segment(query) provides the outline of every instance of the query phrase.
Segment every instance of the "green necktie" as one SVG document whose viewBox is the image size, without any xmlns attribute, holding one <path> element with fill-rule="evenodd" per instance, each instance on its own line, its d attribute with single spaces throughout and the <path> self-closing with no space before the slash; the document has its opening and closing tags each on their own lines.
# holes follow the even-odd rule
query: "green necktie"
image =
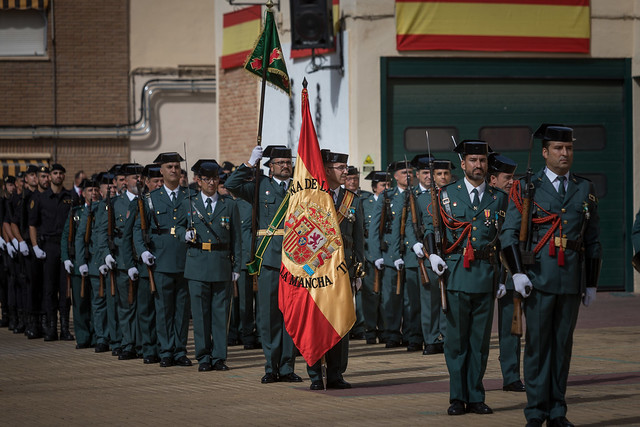
<svg viewBox="0 0 640 427">
<path fill-rule="evenodd" d="M 472 197 L 471 201 L 474 208 L 475 209 L 477 209 L 478 205 L 479 205 L 478 190 L 474 188 L 471 193 L 472 193 Z"/>
<path fill-rule="evenodd" d="M 565 184 L 566 177 L 564 176 L 558 176 L 557 178 L 558 182 L 559 180 L 558 193 L 562 199 L 564 199 L 566 192 L 564 182 Z"/>
<path fill-rule="evenodd" d="M 212 204 L 211 198 L 207 198 L 206 201 L 206 209 L 207 213 L 211 214 L 212 213 L 212 209 L 211 202 Z"/>
</svg>

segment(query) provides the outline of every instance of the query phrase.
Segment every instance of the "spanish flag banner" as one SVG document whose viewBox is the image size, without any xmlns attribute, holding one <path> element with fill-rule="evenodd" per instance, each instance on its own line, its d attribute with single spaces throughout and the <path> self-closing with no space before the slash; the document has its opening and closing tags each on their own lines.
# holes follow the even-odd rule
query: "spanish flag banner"
<svg viewBox="0 0 640 427">
<path fill-rule="evenodd" d="M 221 62 L 221 69 L 228 69 L 243 66 L 245 60 L 251 52 L 255 39 L 255 34 L 259 33 L 261 25 L 261 6 L 257 5 L 237 10 L 223 15 L 223 44 Z"/>
<path fill-rule="evenodd" d="M 307 363 L 313 365 L 348 333 L 355 321 L 355 313 L 349 276 L 344 258 L 344 247 L 334 202 L 327 185 L 318 141 L 311 117 L 305 79 L 302 95 L 302 121 L 294 176 L 289 188 L 290 199 L 285 219 L 282 258 L 279 285 L 279 307 L 283 315 L 286 329 Z"/>
<path fill-rule="evenodd" d="M 590 43 L 590 15 L 589 0 L 396 0 L 396 17 L 397 49 L 401 51 L 430 50 L 503 51 L 589 53 Z"/>
</svg>

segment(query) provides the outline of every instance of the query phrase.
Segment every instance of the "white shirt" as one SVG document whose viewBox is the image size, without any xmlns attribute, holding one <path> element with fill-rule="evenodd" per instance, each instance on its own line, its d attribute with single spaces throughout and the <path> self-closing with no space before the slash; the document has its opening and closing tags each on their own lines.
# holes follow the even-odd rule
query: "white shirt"
<svg viewBox="0 0 640 427">
<path fill-rule="evenodd" d="M 168 195 L 170 200 L 172 200 L 171 192 L 175 194 L 176 201 L 177 200 L 179 187 L 177 187 L 173 190 L 169 189 L 165 183 L 163 186 Z"/>
<path fill-rule="evenodd" d="M 130 201 L 132 201 L 137 198 L 137 195 L 136 195 L 132 193 L 128 190 L 127 189 L 126 194 Z"/>
<path fill-rule="evenodd" d="M 280 180 L 275 177 L 273 177 L 273 179 L 279 186 L 281 182 L 284 182 L 285 184 L 285 189 L 284 187 L 285 192 L 289 187 L 289 184 L 291 180 L 291 178 L 290 178 L 285 181 Z"/>
<path fill-rule="evenodd" d="M 471 201 L 472 199 L 473 201 L 473 197 L 471 193 L 475 188 L 478 192 L 478 202 L 481 202 L 486 186 L 486 182 L 484 182 L 477 187 L 475 187 L 468 181 L 466 177 L 465 176 L 464 181 L 465 185 Z"/>
<path fill-rule="evenodd" d="M 548 178 L 554 187 L 556 191 L 558 191 L 560 183 L 558 179 L 558 175 L 553 172 L 549 169 L 545 167 L 545 173 Z M 565 179 L 564 186 L 565 192 L 567 191 L 569 178 L 570 173 L 568 172 L 564 175 Z"/>
<path fill-rule="evenodd" d="M 207 199 L 211 199 L 211 212 L 214 212 L 217 202 L 218 198 L 218 194 L 217 192 L 212 196 L 211 197 L 207 196 L 201 191 L 200 195 L 202 200 L 205 207 L 207 206 Z"/>
</svg>

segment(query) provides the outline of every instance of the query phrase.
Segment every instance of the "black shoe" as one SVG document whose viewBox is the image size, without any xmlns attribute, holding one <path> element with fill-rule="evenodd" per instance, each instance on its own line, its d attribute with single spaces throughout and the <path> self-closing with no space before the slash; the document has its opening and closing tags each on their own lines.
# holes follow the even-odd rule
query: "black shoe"
<svg viewBox="0 0 640 427">
<path fill-rule="evenodd" d="M 236 339 L 228 339 L 228 346 L 236 346 L 240 344 L 240 341 Z"/>
<path fill-rule="evenodd" d="M 410 352 L 421 351 L 423 348 L 422 343 L 419 344 L 415 343 L 410 343 L 407 347 L 407 351 Z"/>
<path fill-rule="evenodd" d="M 566 417 L 562 416 L 550 420 L 547 424 L 547 427 L 574 427 L 574 424 L 569 421 Z"/>
<path fill-rule="evenodd" d="M 112 350 L 112 356 L 116 356 L 119 357 L 122 353 L 122 349 L 121 347 L 117 347 L 113 349 Z"/>
<path fill-rule="evenodd" d="M 324 390 L 324 386 L 322 381 L 320 380 L 316 380 L 318 381 L 312 381 L 311 385 L 310 386 L 310 390 L 316 391 L 323 390 Z"/>
<path fill-rule="evenodd" d="M 385 345 L 385 348 L 393 348 L 400 347 L 401 345 L 399 342 L 395 341 L 387 341 Z"/>
<path fill-rule="evenodd" d="M 375 337 L 373 338 L 367 338 L 366 340 L 366 344 L 376 344 L 377 342 Z"/>
<path fill-rule="evenodd" d="M 211 371 L 214 369 L 210 362 L 205 362 L 200 364 L 199 363 L 198 371 L 201 372 Z"/>
<path fill-rule="evenodd" d="M 466 411 L 478 414 L 492 414 L 493 410 L 483 402 L 475 402 L 473 403 L 469 403 L 467 406 Z"/>
<path fill-rule="evenodd" d="M 222 360 L 218 360 L 213 366 L 213 370 L 222 371 L 228 371 L 229 369 L 229 368 Z"/>
<path fill-rule="evenodd" d="M 152 364 L 159 363 L 160 359 L 158 356 L 152 355 L 153 356 L 148 356 L 143 358 L 143 363 L 146 364 Z"/>
<path fill-rule="evenodd" d="M 97 343 L 95 347 L 95 352 L 98 353 L 108 352 L 109 350 L 109 348 L 107 344 L 105 343 Z"/>
<path fill-rule="evenodd" d="M 429 355 L 443 353 L 443 345 L 442 343 L 439 343 L 435 344 L 427 344 L 423 352 L 423 355 Z"/>
<path fill-rule="evenodd" d="M 347 382 L 342 379 L 337 379 L 339 380 L 332 381 L 327 383 L 327 389 L 349 389 L 351 388 L 351 384 Z"/>
<path fill-rule="evenodd" d="M 244 344 L 244 349 L 247 350 L 261 349 L 262 348 L 261 344 L 257 343 L 251 343 L 247 344 Z"/>
<path fill-rule="evenodd" d="M 184 356 L 182 356 L 174 361 L 174 365 L 179 366 L 186 366 L 184 367 L 192 366 L 192 363 L 190 359 L 183 355 Z"/>
<path fill-rule="evenodd" d="M 264 384 L 274 383 L 277 382 L 277 377 L 275 374 L 271 373 L 266 373 L 261 379 L 261 383 Z"/>
<path fill-rule="evenodd" d="M 543 422 L 542 420 L 537 418 L 534 418 L 530 420 L 529 419 L 526 425 L 526 427 L 541 427 L 543 426 Z"/>
<path fill-rule="evenodd" d="M 450 406 L 447 411 L 448 415 L 462 415 L 466 413 L 465 406 L 464 402 L 463 402 L 459 400 L 453 400 Z"/>
<path fill-rule="evenodd" d="M 505 386 L 503 386 L 503 391 L 518 392 L 525 392 L 526 390 L 525 386 L 522 382 L 521 380 L 518 380 Z"/>
<path fill-rule="evenodd" d="M 169 357 L 162 357 L 160 361 L 160 367 L 169 367 L 173 366 L 173 360 Z"/>
<path fill-rule="evenodd" d="M 90 344 L 76 344 L 75 348 L 78 349 L 85 349 L 95 347 Z"/>
<path fill-rule="evenodd" d="M 279 376 L 279 381 L 282 382 L 301 382 L 303 381 L 301 377 L 294 373 L 290 373 L 288 374 Z"/>
<path fill-rule="evenodd" d="M 118 356 L 118 360 L 130 360 L 135 359 L 137 358 L 137 354 L 133 351 L 121 351 L 121 354 Z"/>
<path fill-rule="evenodd" d="M 355 340 L 365 340 L 366 338 L 365 334 L 362 332 L 360 333 L 352 333 L 349 338 Z"/>
</svg>

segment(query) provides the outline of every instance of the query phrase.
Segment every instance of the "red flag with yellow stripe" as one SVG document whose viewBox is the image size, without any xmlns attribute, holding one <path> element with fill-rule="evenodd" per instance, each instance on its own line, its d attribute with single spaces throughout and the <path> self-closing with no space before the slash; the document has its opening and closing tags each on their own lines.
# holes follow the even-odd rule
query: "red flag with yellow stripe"
<svg viewBox="0 0 640 427">
<path fill-rule="evenodd" d="M 256 5 L 230 12 L 223 15 L 223 44 L 221 60 L 221 69 L 228 69 L 243 66 L 246 59 L 253 49 L 256 34 L 260 32 L 261 26 L 261 6 Z"/>
<path fill-rule="evenodd" d="M 302 92 L 302 121 L 294 176 L 289 188 L 289 203 L 285 219 L 282 259 L 279 284 L 279 307 L 283 314 L 286 329 L 307 363 L 313 365 L 348 333 L 355 321 L 355 313 L 349 276 L 345 261 L 344 247 L 336 211 L 327 183 L 319 146 L 309 108 L 308 92 L 305 86 Z"/>
</svg>

